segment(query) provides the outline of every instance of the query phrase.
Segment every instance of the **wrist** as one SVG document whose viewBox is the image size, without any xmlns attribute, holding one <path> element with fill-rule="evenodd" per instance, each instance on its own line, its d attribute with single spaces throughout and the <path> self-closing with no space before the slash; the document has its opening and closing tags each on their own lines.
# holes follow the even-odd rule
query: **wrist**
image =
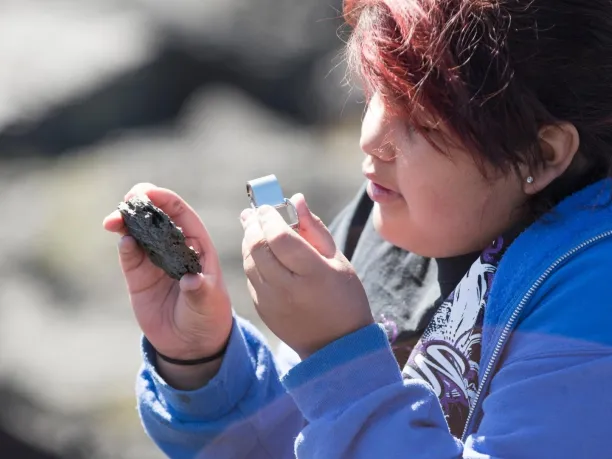
<svg viewBox="0 0 612 459">
<path fill-rule="evenodd" d="M 229 344 L 229 337 L 225 345 L 219 350 L 213 354 L 206 355 L 205 357 L 189 358 L 175 358 L 165 355 L 158 351 L 156 351 L 157 358 L 162 361 L 166 362 L 180 366 L 195 366 L 206 363 L 210 363 L 223 357 L 226 351 Z"/>
<path fill-rule="evenodd" d="M 228 346 L 232 330 L 233 322 L 230 321 L 228 327 L 218 327 L 214 334 L 210 333 L 202 333 L 203 336 L 193 336 L 188 338 L 174 335 L 171 341 L 167 339 L 161 340 L 152 340 L 145 334 L 147 340 L 157 355 L 161 355 L 162 359 L 166 358 L 172 364 L 173 360 L 180 361 L 194 361 L 211 357 L 215 358 L 216 355 L 222 356 Z"/>
<path fill-rule="evenodd" d="M 198 389 L 206 385 L 218 372 L 223 361 L 223 358 L 229 344 L 229 335 L 227 339 L 213 354 L 204 356 L 201 354 L 195 358 L 190 355 L 183 357 L 169 357 L 156 351 L 155 359 L 158 372 L 167 383 L 175 389 L 188 391 Z"/>
<path fill-rule="evenodd" d="M 341 332 L 335 334 L 331 334 L 321 339 L 317 342 L 313 342 L 311 341 L 302 346 L 296 347 L 298 346 L 292 348 L 298 355 L 302 361 L 307 359 L 312 355 L 341 339 L 375 323 L 374 319 L 370 316 L 365 317 L 363 320 L 356 323 L 351 326 L 347 327 Z"/>
<path fill-rule="evenodd" d="M 157 355 L 155 358 L 157 371 L 167 384 L 177 390 L 190 391 L 199 389 L 205 386 L 211 380 L 215 377 L 221 367 L 223 361 L 223 357 L 217 359 L 213 361 L 196 365 L 187 366 L 183 365 L 178 365 L 165 361 Z"/>
</svg>

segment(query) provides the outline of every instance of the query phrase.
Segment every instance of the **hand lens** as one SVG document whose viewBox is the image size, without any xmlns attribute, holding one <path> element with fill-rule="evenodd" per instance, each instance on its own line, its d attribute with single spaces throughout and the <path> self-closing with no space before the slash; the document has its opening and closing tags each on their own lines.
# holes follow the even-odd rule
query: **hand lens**
<svg viewBox="0 0 612 459">
<path fill-rule="evenodd" d="M 270 175 L 263 177 L 248 181 L 246 185 L 247 190 L 247 194 L 250 200 L 251 207 L 255 209 L 263 205 L 269 205 L 275 208 L 281 214 L 288 225 L 294 229 L 298 229 L 299 225 L 299 220 L 296 208 L 290 200 L 284 197 L 282 189 L 275 175 Z"/>
</svg>

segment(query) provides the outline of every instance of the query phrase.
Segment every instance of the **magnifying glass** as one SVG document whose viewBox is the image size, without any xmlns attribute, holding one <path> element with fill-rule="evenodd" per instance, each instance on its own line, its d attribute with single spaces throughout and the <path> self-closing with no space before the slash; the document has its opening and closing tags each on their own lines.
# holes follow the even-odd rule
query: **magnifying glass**
<svg viewBox="0 0 612 459">
<path fill-rule="evenodd" d="M 296 208 L 290 200 L 285 198 L 281 187 L 275 175 L 269 175 L 263 177 L 248 181 L 246 185 L 247 192 L 252 208 L 257 208 L 263 205 L 269 205 L 273 207 L 279 212 L 290 227 L 297 230 L 299 227 L 299 220 Z"/>
</svg>

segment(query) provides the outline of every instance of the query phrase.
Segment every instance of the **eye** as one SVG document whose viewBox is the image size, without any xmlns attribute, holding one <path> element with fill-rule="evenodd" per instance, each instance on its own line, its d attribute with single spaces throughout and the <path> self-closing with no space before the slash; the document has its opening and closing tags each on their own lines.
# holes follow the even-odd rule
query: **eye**
<svg viewBox="0 0 612 459">
<path fill-rule="evenodd" d="M 435 126 L 422 124 L 408 123 L 406 125 L 409 134 L 427 133 L 428 134 L 436 132 L 438 130 Z"/>
<path fill-rule="evenodd" d="M 433 132 L 437 132 L 438 130 L 438 128 L 436 126 L 432 125 L 422 125 L 418 128 L 423 132 L 431 133 Z"/>
</svg>

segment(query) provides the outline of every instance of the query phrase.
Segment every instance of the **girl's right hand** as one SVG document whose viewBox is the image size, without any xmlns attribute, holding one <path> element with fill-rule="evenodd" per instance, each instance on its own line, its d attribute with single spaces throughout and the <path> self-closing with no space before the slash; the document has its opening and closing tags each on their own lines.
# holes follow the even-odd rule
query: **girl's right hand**
<svg viewBox="0 0 612 459">
<path fill-rule="evenodd" d="M 231 302 L 221 272 L 218 256 L 208 233 L 202 221 L 192 208 L 177 194 L 167 189 L 157 187 L 151 184 L 142 183 L 133 187 L 125 197 L 126 201 L 136 195 L 149 198 L 152 203 L 163 210 L 184 233 L 187 245 L 193 247 L 200 255 L 202 273 L 197 275 L 187 274 L 179 281 L 171 278 L 160 268 L 154 265 L 132 237 L 127 235 L 121 214 L 116 210 L 104 219 L 104 229 L 122 235 L 119 245 L 119 260 L 126 282 L 131 303 L 138 323 L 144 334 L 155 349 L 166 356 L 182 360 L 196 359 L 216 354 L 227 344 L 232 326 Z M 174 371 L 177 377 L 189 368 L 169 364 L 158 358 L 158 363 L 168 372 Z"/>
</svg>

